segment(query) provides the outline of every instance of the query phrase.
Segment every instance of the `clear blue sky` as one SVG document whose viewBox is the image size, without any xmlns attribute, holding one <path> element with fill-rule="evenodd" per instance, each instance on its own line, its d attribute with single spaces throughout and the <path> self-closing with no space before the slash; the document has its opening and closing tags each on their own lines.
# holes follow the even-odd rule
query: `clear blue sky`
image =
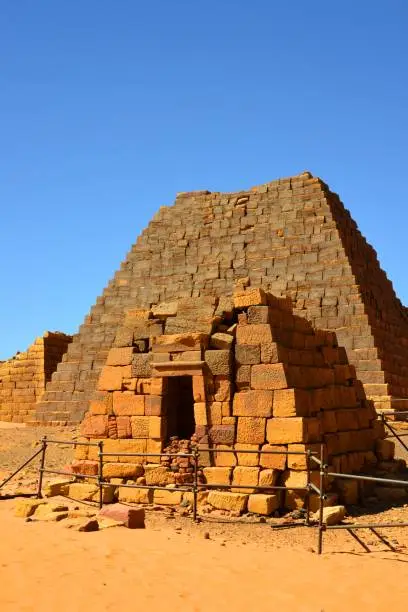
<svg viewBox="0 0 408 612">
<path fill-rule="evenodd" d="M 404 304 L 408 302 L 407 261 L 407 117 L 408 3 L 404 0 L 303 1 L 245 0 L 161 0 L 142 2 L 135 0 L 20 0 L 0 3 L 0 283 L 0 359 L 26 347 L 47 329 L 74 333 L 143 228 L 160 205 L 173 203 L 175 192 L 205 188 L 224 191 L 245 188 L 307 169 L 324 179 L 340 195 L 378 255 Z"/>
</svg>

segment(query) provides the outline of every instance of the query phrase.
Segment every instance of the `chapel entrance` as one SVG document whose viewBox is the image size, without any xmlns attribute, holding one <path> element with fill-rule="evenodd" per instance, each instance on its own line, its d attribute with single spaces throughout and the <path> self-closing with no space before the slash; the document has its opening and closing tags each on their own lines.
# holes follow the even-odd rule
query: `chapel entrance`
<svg viewBox="0 0 408 612">
<path fill-rule="evenodd" d="M 167 392 L 166 396 L 167 410 L 167 439 L 176 436 L 181 440 L 190 439 L 195 431 L 194 406 L 194 401 L 192 383 L 192 376 L 170 376 L 167 380 Z"/>
</svg>

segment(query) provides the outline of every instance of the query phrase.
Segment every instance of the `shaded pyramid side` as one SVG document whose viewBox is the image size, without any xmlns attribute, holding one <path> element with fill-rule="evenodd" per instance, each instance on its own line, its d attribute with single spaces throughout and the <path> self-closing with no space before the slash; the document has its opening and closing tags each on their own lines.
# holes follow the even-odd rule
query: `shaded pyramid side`
<svg viewBox="0 0 408 612">
<path fill-rule="evenodd" d="M 408 312 L 397 297 L 390 281 L 381 268 L 374 249 L 367 243 L 349 213 L 345 208 L 336 194 L 328 193 L 327 196 L 338 231 L 348 257 L 364 307 L 364 315 L 351 320 L 348 327 L 336 330 L 339 342 L 345 346 L 350 360 L 356 367 L 359 379 L 364 383 L 367 394 L 374 399 L 378 409 L 407 409 L 407 401 L 402 398 L 408 398 Z M 367 335 L 367 323 L 371 333 Z"/>
</svg>

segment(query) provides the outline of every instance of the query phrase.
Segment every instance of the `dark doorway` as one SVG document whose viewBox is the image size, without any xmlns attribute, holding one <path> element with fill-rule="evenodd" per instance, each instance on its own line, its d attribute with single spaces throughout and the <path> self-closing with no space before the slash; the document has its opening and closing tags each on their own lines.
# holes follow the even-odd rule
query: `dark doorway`
<svg viewBox="0 0 408 612">
<path fill-rule="evenodd" d="M 167 410 L 167 437 L 177 436 L 180 439 L 190 439 L 195 430 L 194 409 L 194 402 L 191 376 L 181 376 L 179 377 L 169 377 L 168 381 L 166 398 Z"/>
</svg>

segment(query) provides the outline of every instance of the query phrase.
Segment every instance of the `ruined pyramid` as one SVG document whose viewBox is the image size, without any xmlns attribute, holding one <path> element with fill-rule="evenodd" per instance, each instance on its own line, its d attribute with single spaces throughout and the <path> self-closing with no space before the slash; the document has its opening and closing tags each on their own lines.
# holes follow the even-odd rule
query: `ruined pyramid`
<svg viewBox="0 0 408 612">
<path fill-rule="evenodd" d="M 323 180 L 304 173 L 298 176 L 282 179 L 239 193 L 211 193 L 207 191 L 180 193 L 172 207 L 162 207 L 139 237 L 119 270 L 90 311 L 37 407 L 36 420 L 40 422 L 79 422 L 83 417 L 110 349 L 127 310 L 149 308 L 155 304 L 172 302 L 189 297 L 229 297 L 238 279 L 246 279 L 251 286 L 261 287 L 273 295 L 291 297 L 294 314 L 307 319 L 316 328 L 335 331 L 339 344 L 345 348 L 349 362 L 355 366 L 358 379 L 362 382 L 367 397 L 373 399 L 377 408 L 405 407 L 408 396 L 408 312 L 396 296 L 391 283 L 380 267 L 374 250 L 365 240 L 337 195 L 331 192 Z"/>
</svg>

